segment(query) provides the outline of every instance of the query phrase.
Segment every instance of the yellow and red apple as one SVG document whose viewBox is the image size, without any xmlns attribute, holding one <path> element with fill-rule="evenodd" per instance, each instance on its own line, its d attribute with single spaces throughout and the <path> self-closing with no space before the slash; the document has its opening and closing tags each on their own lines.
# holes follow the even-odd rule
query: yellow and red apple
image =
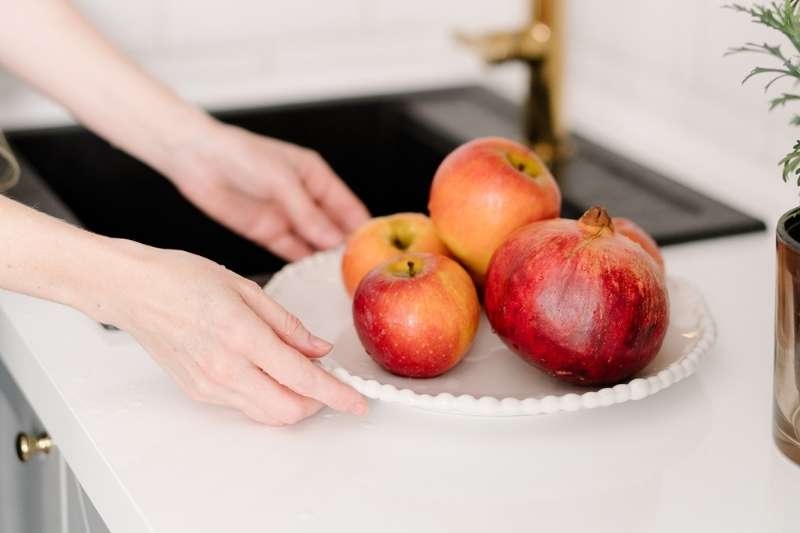
<svg viewBox="0 0 800 533">
<path fill-rule="evenodd" d="M 437 235 L 431 220 L 425 215 L 418 213 L 399 213 L 392 215 L 373 218 L 354 232 L 348 240 L 343 256 L 341 265 L 343 282 L 349 294 L 353 295 L 359 282 L 375 266 L 397 255 L 408 252 L 423 252 L 439 254 L 448 254 L 447 248 Z"/>
<path fill-rule="evenodd" d="M 467 352 L 475 336 L 479 321 L 480 307 L 476 290 L 468 273 L 455 261 L 443 255 L 408 253 L 390 259 L 371 270 L 359 284 L 354 296 L 352 309 L 355 328 L 366 351 L 380 366 L 397 375 L 419 378 L 432 377 L 442 374 L 457 365 Z"/>
<path fill-rule="evenodd" d="M 482 283 L 493 253 L 513 231 L 529 223 L 560 216 L 561 196 L 558 186 L 546 166 L 532 150 L 521 144 L 504 138 L 480 138 L 462 145 L 446 157 L 434 176 L 429 199 L 429 212 L 438 234 L 450 250 L 471 273 L 477 282 Z"/>
</svg>

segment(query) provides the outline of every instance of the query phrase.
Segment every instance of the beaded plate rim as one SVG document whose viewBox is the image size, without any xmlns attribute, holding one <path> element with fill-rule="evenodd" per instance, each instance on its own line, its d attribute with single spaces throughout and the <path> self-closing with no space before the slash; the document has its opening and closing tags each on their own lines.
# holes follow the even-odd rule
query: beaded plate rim
<svg viewBox="0 0 800 533">
<path fill-rule="evenodd" d="M 669 282 L 681 292 L 684 303 L 697 318 L 697 341 L 667 367 L 614 386 L 587 390 L 587 392 L 524 398 L 486 396 L 476 397 L 468 394 L 456 395 L 450 393 L 422 394 L 407 388 L 399 388 L 391 384 L 353 374 L 330 357 L 321 358 L 320 365 L 341 381 L 348 384 L 368 398 L 425 410 L 454 414 L 489 417 L 542 415 L 611 406 L 629 401 L 643 399 L 668 388 L 694 374 L 700 361 L 710 350 L 716 342 L 717 328 L 708 306 L 699 290 L 682 278 L 669 277 Z M 341 248 L 314 254 L 296 262 L 288 264 L 275 274 L 263 289 L 267 295 L 274 296 L 286 282 L 302 276 L 310 269 L 330 268 L 332 263 L 336 266 L 337 278 Z"/>
</svg>

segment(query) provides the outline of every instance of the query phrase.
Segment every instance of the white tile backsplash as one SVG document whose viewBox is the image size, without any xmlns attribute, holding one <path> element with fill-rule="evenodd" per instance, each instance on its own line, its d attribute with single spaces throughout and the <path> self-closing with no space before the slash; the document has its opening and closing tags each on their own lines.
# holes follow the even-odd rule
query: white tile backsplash
<svg viewBox="0 0 800 533">
<path fill-rule="evenodd" d="M 104 0 L 76 0 L 77 5 L 104 31 L 152 71 L 192 99 L 216 107 L 343 94 L 445 84 L 459 80 L 483 80 L 516 99 L 524 94 L 525 72 L 518 64 L 487 68 L 453 42 L 453 30 L 489 30 L 519 26 L 528 18 L 528 0 L 227 0 L 140 0 L 136 2 L 108 2 Z M 751 23 L 746 16 L 721 9 L 721 0 L 562 0 L 568 2 L 567 47 L 567 113 L 576 123 L 624 145 L 626 136 L 610 129 L 625 127 L 631 136 L 655 131 L 663 143 L 667 132 L 685 132 L 684 138 L 694 137 L 764 168 L 765 180 L 774 174 L 776 161 L 790 145 L 795 132 L 788 127 L 789 110 L 766 113 L 767 98 L 758 79 L 741 87 L 740 80 L 760 57 L 737 56 L 722 58 L 726 48 L 749 40 L 779 42 L 778 36 Z M 65 115 L 39 97 L 0 75 L 0 124 L 19 126 L 65 120 Z"/>
<path fill-rule="evenodd" d="M 768 58 L 755 55 L 738 55 L 723 57 L 728 47 L 743 44 L 748 41 L 781 43 L 781 35 L 751 23 L 746 15 L 721 8 L 725 2 L 717 0 L 614 0 L 572 0 L 570 4 L 569 27 L 568 75 L 571 85 L 569 95 L 572 116 L 580 108 L 579 122 L 595 129 L 608 122 L 607 109 L 600 113 L 601 102 L 621 104 L 617 111 L 641 118 L 640 130 L 684 131 L 683 138 L 696 137 L 728 151 L 736 158 L 745 158 L 764 169 L 764 179 L 775 178 L 775 165 L 781 154 L 790 147 L 793 131 L 786 125 L 790 114 L 786 109 L 767 113 L 767 96 L 763 90 L 764 80 L 753 79 L 743 86 L 740 82 L 752 67 Z M 593 107 L 585 104 L 589 101 L 597 102 Z"/>
<path fill-rule="evenodd" d="M 456 28 L 467 30 L 474 30 L 490 28 L 512 28 L 518 26 L 527 19 L 529 12 L 527 2 L 518 0 L 494 0 L 490 1 L 460 0 L 365 0 L 365 11 L 368 23 L 381 27 L 409 26 L 419 28 L 437 27 L 447 31 Z"/>
<path fill-rule="evenodd" d="M 276 43 L 290 47 L 296 42 L 328 37 L 338 34 L 347 34 L 359 30 L 363 25 L 363 0 L 339 0 L 322 2 L 318 0 L 232 0 L 225 2 L 210 0 L 169 0 L 164 3 L 168 49 L 191 49 L 195 46 L 205 47 L 222 44 L 226 46 L 232 43 L 265 44 L 271 49 Z"/>
</svg>

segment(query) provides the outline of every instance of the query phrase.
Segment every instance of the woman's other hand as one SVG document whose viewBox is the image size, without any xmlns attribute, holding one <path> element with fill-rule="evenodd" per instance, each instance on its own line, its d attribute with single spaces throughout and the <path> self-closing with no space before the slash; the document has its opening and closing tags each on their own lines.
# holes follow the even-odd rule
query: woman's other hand
<svg viewBox="0 0 800 533">
<path fill-rule="evenodd" d="M 362 203 L 316 152 L 296 145 L 256 134 L 209 119 L 208 124 L 189 139 L 179 143 L 166 163 L 161 169 L 187 198 L 209 215 L 236 232 L 291 262 L 318 250 L 328 249 L 342 242 L 345 236 L 367 220 L 370 214 Z"/>
</svg>

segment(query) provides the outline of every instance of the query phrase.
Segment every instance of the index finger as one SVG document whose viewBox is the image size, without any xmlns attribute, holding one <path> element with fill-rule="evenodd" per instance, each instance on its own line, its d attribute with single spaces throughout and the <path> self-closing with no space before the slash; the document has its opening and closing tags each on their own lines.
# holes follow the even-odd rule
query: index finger
<svg viewBox="0 0 800 533">
<path fill-rule="evenodd" d="M 279 383 L 299 394 L 314 399 L 339 411 L 347 411 L 357 415 L 367 414 L 367 402 L 357 391 L 340 381 L 279 338 L 265 323 L 261 321 L 252 331 L 260 331 L 261 338 L 257 339 L 256 346 L 269 346 L 274 348 L 270 351 L 252 350 L 247 355 L 250 360 Z"/>
<path fill-rule="evenodd" d="M 363 203 L 337 175 L 324 159 L 313 152 L 304 162 L 304 166 L 301 170 L 301 177 L 305 184 L 307 189 L 316 202 L 329 216 L 335 220 L 339 227 L 349 233 L 358 228 L 370 218 L 370 214 Z"/>
</svg>

